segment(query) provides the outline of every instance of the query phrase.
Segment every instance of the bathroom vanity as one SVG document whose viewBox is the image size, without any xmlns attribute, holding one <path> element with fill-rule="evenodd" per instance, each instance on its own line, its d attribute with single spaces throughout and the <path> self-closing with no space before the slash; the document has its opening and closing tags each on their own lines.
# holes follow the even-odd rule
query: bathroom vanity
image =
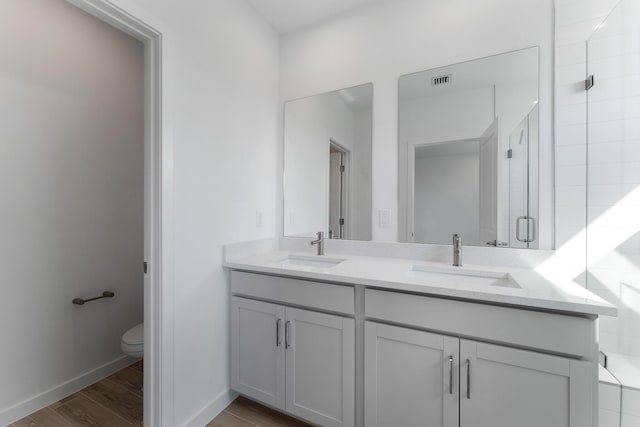
<svg viewBox="0 0 640 427">
<path fill-rule="evenodd" d="M 550 426 L 593 427 L 597 418 L 598 349 L 597 322 L 598 315 L 615 315 L 617 309 L 575 283 L 552 282 L 532 269 L 474 265 L 454 267 L 449 264 L 406 259 L 345 255 L 329 252 L 324 256 L 279 249 L 237 259 L 226 259 L 225 266 L 231 270 L 231 383 L 234 390 L 260 402 L 313 423 L 325 426 L 511 426 Z"/>
</svg>

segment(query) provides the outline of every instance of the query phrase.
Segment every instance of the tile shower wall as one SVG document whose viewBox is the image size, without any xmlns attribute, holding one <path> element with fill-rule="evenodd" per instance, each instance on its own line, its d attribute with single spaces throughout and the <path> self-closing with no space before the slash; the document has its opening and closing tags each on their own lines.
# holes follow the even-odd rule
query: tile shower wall
<svg viewBox="0 0 640 427">
<path fill-rule="evenodd" d="M 588 72 L 596 77 L 596 84 L 587 94 L 588 125 L 587 130 L 587 287 L 616 305 L 619 310 L 618 318 L 606 318 L 601 321 L 601 345 L 603 349 L 633 355 L 640 355 L 640 83 L 640 2 L 633 0 L 622 0 L 587 42 Z"/>
<path fill-rule="evenodd" d="M 639 325 L 640 316 L 634 307 L 640 306 L 639 257 L 640 238 L 636 235 L 640 229 L 638 210 L 640 206 L 635 190 L 640 181 L 640 152 L 638 85 L 640 51 L 638 47 L 638 1 L 622 0 L 617 7 L 618 0 L 556 0 L 556 215 L 556 246 L 573 278 L 616 305 L 620 309 L 619 318 L 602 318 L 600 325 L 600 339 L 602 349 L 640 355 Z M 587 94 L 583 87 L 587 71 L 596 75 L 596 86 Z M 637 23 L 632 35 L 623 34 L 622 28 L 629 30 L 631 21 Z"/>
<path fill-rule="evenodd" d="M 572 278 L 585 283 L 584 266 L 586 255 L 586 189 L 587 133 L 586 129 L 587 111 L 587 101 L 584 86 L 587 64 L 586 41 L 615 5 L 618 0 L 555 0 L 555 191 L 555 246 L 558 251 L 565 254 L 563 264 Z"/>
</svg>

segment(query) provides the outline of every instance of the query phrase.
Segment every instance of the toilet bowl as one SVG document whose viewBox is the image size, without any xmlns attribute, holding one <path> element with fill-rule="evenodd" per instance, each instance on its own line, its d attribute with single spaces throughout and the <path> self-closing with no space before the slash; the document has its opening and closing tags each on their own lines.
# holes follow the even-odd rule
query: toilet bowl
<svg viewBox="0 0 640 427">
<path fill-rule="evenodd" d="M 141 323 L 128 330 L 122 337 L 121 342 L 121 348 L 124 354 L 133 357 L 138 358 L 142 358 L 144 353 L 144 323 Z"/>
</svg>

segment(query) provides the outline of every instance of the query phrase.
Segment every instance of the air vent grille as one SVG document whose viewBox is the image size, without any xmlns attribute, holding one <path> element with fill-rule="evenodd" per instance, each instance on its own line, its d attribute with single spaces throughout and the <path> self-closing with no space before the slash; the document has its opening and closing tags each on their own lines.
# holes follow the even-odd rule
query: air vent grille
<svg viewBox="0 0 640 427">
<path fill-rule="evenodd" d="M 436 76 L 431 78 L 431 82 L 432 86 L 438 86 L 448 84 L 450 84 L 452 79 L 452 75 L 451 74 L 447 74 L 447 75 Z"/>
</svg>

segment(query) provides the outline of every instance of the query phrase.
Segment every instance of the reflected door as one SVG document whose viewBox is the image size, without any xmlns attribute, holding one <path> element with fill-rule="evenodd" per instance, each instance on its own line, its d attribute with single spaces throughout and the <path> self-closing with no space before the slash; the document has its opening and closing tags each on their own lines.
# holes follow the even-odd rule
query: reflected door
<svg viewBox="0 0 640 427">
<path fill-rule="evenodd" d="M 537 222 L 533 212 L 537 212 L 537 206 L 533 206 L 531 202 L 531 193 L 537 191 L 537 188 L 532 188 L 533 182 L 530 162 L 533 152 L 536 148 L 537 136 L 532 133 L 538 128 L 530 124 L 537 116 L 537 105 L 519 124 L 510 134 L 508 155 L 509 159 L 509 246 L 516 248 L 537 248 Z"/>
<path fill-rule="evenodd" d="M 329 199 L 329 238 L 338 239 L 346 239 L 345 220 L 345 198 L 346 194 L 345 189 L 345 161 L 346 153 L 331 143 L 330 150 L 330 160 L 329 171 L 330 181 L 329 186 L 330 190 Z"/>
<path fill-rule="evenodd" d="M 489 245 L 496 243 L 498 238 L 497 228 L 498 220 L 497 216 L 498 206 L 497 189 L 498 191 L 497 162 L 498 138 L 497 134 L 498 124 L 498 118 L 487 128 L 480 140 L 479 163 L 479 233 L 481 242 L 485 242 Z"/>
</svg>

